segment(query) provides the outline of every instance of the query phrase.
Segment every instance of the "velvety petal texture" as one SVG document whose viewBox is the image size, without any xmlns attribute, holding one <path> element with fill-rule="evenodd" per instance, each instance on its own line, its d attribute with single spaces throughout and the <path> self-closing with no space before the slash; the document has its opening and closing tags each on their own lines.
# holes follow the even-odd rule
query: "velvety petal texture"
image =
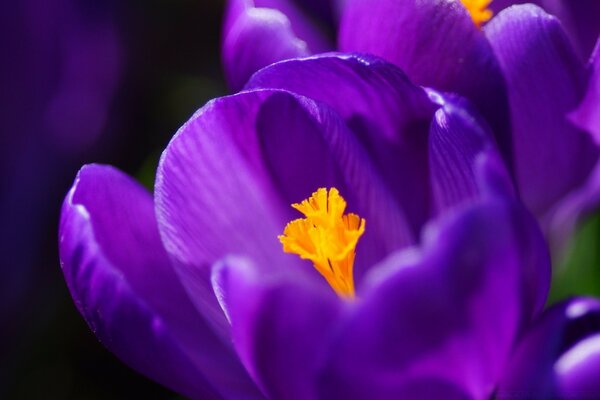
<svg viewBox="0 0 600 400">
<path fill-rule="evenodd" d="M 316 399 L 316 375 L 342 307 L 342 302 L 330 288 L 312 285 L 310 281 L 304 281 L 296 279 L 279 279 L 275 275 L 264 276 L 247 260 L 230 257 L 222 262 L 214 273 L 221 275 L 219 289 L 232 323 L 232 337 L 242 361 L 269 399 L 296 399 L 301 400 Z"/>
<path fill-rule="evenodd" d="M 372 265 L 394 250 L 410 244 L 412 239 L 402 213 L 374 168 L 369 158 L 337 113 L 323 104 L 281 90 L 257 90 L 215 100 L 196 113 L 175 136 L 163 154 L 158 170 L 155 194 L 158 220 L 163 241 L 186 288 L 200 310 L 214 314 L 216 321 L 220 312 L 216 302 L 208 300 L 210 268 L 214 262 L 229 254 L 240 254 L 250 258 L 267 273 L 283 269 L 298 269 L 317 276 L 309 262 L 303 263 L 294 255 L 284 254 L 277 238 L 287 223 L 300 215 L 289 206 L 306 198 L 319 187 L 337 187 L 348 202 L 348 210 L 359 214 L 368 221 L 369 227 L 359 245 L 355 266 L 357 279 Z M 220 328 L 225 327 L 225 319 L 221 318 Z"/>
<path fill-rule="evenodd" d="M 155 218 L 152 197 L 145 189 L 121 172 L 111 167 L 92 165 L 82 168 L 63 206 L 60 228 L 60 249 L 61 265 L 68 285 L 76 305 L 93 332 L 106 347 L 133 368 L 153 379 L 189 397 L 206 399 L 233 398 L 260 398 L 259 392 L 244 370 L 227 340 L 215 334 L 190 302 L 170 265 L 168 257 L 161 243 Z"/>
<path fill-rule="evenodd" d="M 506 9 L 494 18 L 485 28 L 485 32 L 495 52 L 507 83 L 512 122 L 514 166 L 518 188 L 525 203 L 538 217 L 542 217 L 560 198 L 583 183 L 597 160 L 598 152 L 587 133 L 578 129 L 568 121 L 567 114 L 576 108 L 586 89 L 586 72 L 583 65 L 573 50 L 558 20 L 534 5 L 521 5 Z"/>
<path fill-rule="evenodd" d="M 223 35 L 222 57 L 226 76 L 230 87 L 234 90 L 239 90 L 253 73 L 265 66 L 277 61 L 324 51 L 331 50 L 331 46 L 325 36 L 310 20 L 300 8 L 290 0 L 228 0 Z"/>
<path fill-rule="evenodd" d="M 508 130 L 508 115 L 503 78 L 492 50 L 484 35 L 474 24 L 468 12 L 459 0 L 442 1 L 436 0 L 356 0 L 348 2 L 344 10 L 339 33 L 339 46 L 342 51 L 357 51 L 375 54 L 400 67 L 413 82 L 439 90 L 460 94 L 473 102 L 492 126 L 501 148 L 506 157 L 510 157 L 510 146 Z"/>
<path fill-rule="evenodd" d="M 336 331 L 327 363 L 319 381 L 322 398 L 364 399 L 421 398 L 429 394 L 438 398 L 486 398 L 490 396 L 502 372 L 518 332 L 532 316 L 523 314 L 532 309 L 531 299 L 535 299 L 537 310 L 543 305 L 549 281 L 549 260 L 541 234 L 529 216 L 520 207 L 493 201 L 470 206 L 459 212 L 447 214 L 439 224 L 425 231 L 421 248 L 396 253 L 371 272 L 358 295 L 360 299 Z M 527 279 L 540 280 L 541 285 L 526 283 Z"/>
<path fill-rule="evenodd" d="M 524 398 L 596 398 L 600 392 L 598 380 L 600 373 L 600 300 L 591 298 L 577 298 L 557 305 L 546 311 L 540 319 L 524 337 L 512 357 L 498 391 L 498 399 L 508 399 L 517 396 Z"/>
<path fill-rule="evenodd" d="M 275 64 L 260 71 L 248 82 L 246 89 L 267 88 L 276 88 L 288 90 L 327 104 L 337 111 L 366 150 L 391 192 L 402 207 L 415 238 L 430 214 L 430 190 L 428 182 L 427 145 L 428 128 L 436 106 L 431 102 L 423 89 L 414 85 L 400 69 L 378 58 L 364 55 L 326 54 L 303 59 L 291 60 Z"/>
</svg>

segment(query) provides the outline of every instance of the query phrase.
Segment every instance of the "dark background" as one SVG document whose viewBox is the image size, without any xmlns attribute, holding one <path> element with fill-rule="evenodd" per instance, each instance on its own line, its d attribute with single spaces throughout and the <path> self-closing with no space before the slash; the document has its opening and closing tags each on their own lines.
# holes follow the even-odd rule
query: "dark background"
<svg viewBox="0 0 600 400">
<path fill-rule="evenodd" d="M 29 0 L 8 6 L 0 20 L 0 44 L 4 54 L 0 69 L 3 88 L 9 86 L 0 99 L 2 122 L 0 202 L 2 213 L 0 307 L 0 398 L 19 399 L 164 399 L 178 396 L 129 369 L 99 343 L 76 310 L 60 271 L 57 250 L 57 229 L 60 205 L 80 166 L 91 162 L 110 163 L 139 179 L 151 189 L 158 157 L 170 138 L 189 116 L 209 99 L 226 93 L 219 60 L 220 28 L 224 4 L 221 0 L 127 0 L 102 3 L 89 0 Z M 65 63 L 61 58 L 62 39 L 50 34 L 40 37 L 31 33 L 36 27 L 27 24 L 33 11 L 49 26 L 63 27 L 74 22 L 61 15 L 52 15 L 52 9 L 68 5 L 76 15 L 96 21 L 108 21 L 114 26 L 119 47 L 120 76 L 109 101 L 106 120 L 96 138 L 87 147 L 67 152 L 56 151 L 34 103 L 44 106 Z M 48 6 L 48 12 L 38 9 L 43 6 Z"/>
</svg>

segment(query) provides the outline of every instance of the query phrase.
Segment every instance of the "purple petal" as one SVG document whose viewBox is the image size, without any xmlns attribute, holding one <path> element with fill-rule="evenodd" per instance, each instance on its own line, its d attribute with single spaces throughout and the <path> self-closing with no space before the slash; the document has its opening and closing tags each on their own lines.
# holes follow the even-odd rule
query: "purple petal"
<svg viewBox="0 0 600 400">
<path fill-rule="evenodd" d="M 512 5 L 530 3 L 535 4 L 545 9 L 548 13 L 556 16 L 564 27 L 576 49 L 581 59 L 587 59 L 600 33 L 600 3 L 596 0 L 494 0 L 489 6 L 495 13 L 499 13 L 503 9 Z"/>
<path fill-rule="evenodd" d="M 561 256 L 577 224 L 584 218 L 597 209 L 600 204 L 600 163 L 597 164 L 587 178 L 584 184 L 570 192 L 559 201 L 551 210 L 546 213 L 542 222 L 552 249 L 556 257 Z M 591 135 L 596 144 L 600 144 L 600 41 L 591 65 L 592 75 L 588 85 L 587 94 L 577 110 L 569 114 L 570 120 L 577 126 Z"/>
<path fill-rule="evenodd" d="M 398 68 L 374 57 L 359 55 L 327 54 L 308 58 L 277 63 L 258 72 L 247 84 L 247 88 L 278 88 L 288 90 L 328 104 L 341 115 L 368 152 L 377 170 L 405 212 L 416 235 L 430 215 L 430 193 L 427 171 L 427 129 L 434 111 L 434 107 L 424 90 L 412 84 Z"/>
<path fill-rule="evenodd" d="M 494 0 L 490 3 L 489 8 L 496 14 L 503 10 L 505 8 L 518 4 L 523 4 L 530 3 L 539 5 L 542 0 Z"/>
<path fill-rule="evenodd" d="M 421 381 L 443 382 L 457 390 L 476 398 L 486 398 L 490 395 L 506 361 L 522 322 L 529 320 L 531 308 L 543 305 L 549 279 L 549 261 L 543 240 L 533 220 L 518 207 L 496 202 L 489 202 L 448 214 L 440 225 L 425 232 L 422 248 L 397 253 L 370 272 L 365 289 L 359 293 L 360 301 L 334 338 L 330 361 L 322 376 L 322 394 L 327 398 L 340 398 L 351 393 L 350 398 L 397 398 Z"/>
<path fill-rule="evenodd" d="M 591 73 L 591 77 L 588 83 L 587 92 L 581 103 L 575 111 L 570 114 L 571 121 L 579 128 L 586 131 L 592 135 L 596 144 L 600 145 L 600 40 L 599 40 L 590 65 Z"/>
<path fill-rule="evenodd" d="M 596 0 L 541 0 L 544 8 L 550 13 L 557 16 L 565 28 L 581 59 L 587 60 L 600 34 L 600 3 Z"/>
<path fill-rule="evenodd" d="M 316 398 L 315 388 L 316 372 L 320 359 L 327 347 L 329 337 L 340 310 L 341 302 L 331 289 L 312 285 L 308 282 L 293 280 L 278 280 L 271 276 L 263 276 L 246 260 L 229 257 L 215 270 L 215 274 L 220 275 L 218 289 L 225 307 L 229 313 L 232 325 L 232 337 L 239 355 L 247 369 L 268 397 L 274 399 L 309 399 Z"/>
<path fill-rule="evenodd" d="M 471 100 L 492 126 L 503 153 L 508 157 L 510 149 L 507 105 L 504 82 L 492 49 L 481 31 L 476 27 L 467 11 L 458 0 L 447 1 L 429 0 L 356 0 L 348 3 L 344 10 L 339 36 L 340 50 L 345 51 L 356 51 L 375 54 L 400 67 L 413 82 L 441 91 L 457 93 Z"/>
<path fill-rule="evenodd" d="M 584 184 L 569 193 L 565 196 L 550 210 L 545 215 L 541 222 L 543 228 L 553 251 L 553 257 L 561 257 L 568 244 L 572 234 L 575 230 L 578 224 L 596 210 L 600 204 L 600 162 L 598 162 Z"/>
<path fill-rule="evenodd" d="M 253 73 L 265 66 L 277 61 L 329 50 L 331 47 L 325 38 L 296 5 L 288 0 L 229 0 L 227 9 L 223 37 L 223 62 L 226 76 L 230 86 L 234 90 L 239 90 Z"/>
<path fill-rule="evenodd" d="M 151 194 L 125 175 L 112 167 L 93 165 L 82 168 L 63 206 L 60 229 L 60 247 L 61 265 L 68 285 L 76 305 L 92 330 L 102 343 L 128 365 L 151 378 L 187 396 L 198 398 L 244 397 L 259 398 L 258 391 L 239 362 L 228 343 L 214 333 L 204 319 L 198 315 L 171 267 L 159 237 Z"/>
<path fill-rule="evenodd" d="M 448 208 L 457 206 L 485 195 L 499 195 L 510 198 L 514 195 L 510 182 L 510 175 L 501 161 L 492 133 L 487 125 L 464 99 L 450 96 L 446 96 L 430 91 L 430 96 L 440 104 L 441 108 L 437 110 L 430 127 L 429 140 L 429 158 L 431 181 L 433 192 L 435 210 L 440 213 Z M 498 164 L 492 170 L 487 163 L 491 160 L 497 160 Z M 488 190 L 490 186 L 500 186 L 496 189 Z"/>
<path fill-rule="evenodd" d="M 521 196 L 530 209 L 538 216 L 542 215 L 566 193 L 582 184 L 594 165 L 598 152 L 587 134 L 577 129 L 567 121 L 566 114 L 576 107 L 585 90 L 585 70 L 572 49 L 558 21 L 534 5 L 523 5 L 509 8 L 499 14 L 484 29 L 497 56 L 507 82 L 509 99 L 512 116 L 514 168 Z"/>
<path fill-rule="evenodd" d="M 412 237 L 400 211 L 370 163 L 369 159 L 337 114 L 323 105 L 283 91 L 260 90 L 214 100 L 194 115 L 175 136 L 163 154 L 157 177 L 156 198 L 158 221 L 164 243 L 191 297 L 203 312 L 221 313 L 215 301 L 208 302 L 210 265 L 228 254 L 238 254 L 249 257 L 268 273 L 282 268 L 303 270 L 322 280 L 308 262 L 302 262 L 294 255 L 284 254 L 277 238 L 283 231 L 285 224 L 299 215 L 289 205 L 304 199 L 319 187 L 337 187 L 348 202 L 348 208 L 368 220 L 368 228 L 359 245 L 355 268 L 357 281 L 365 270 L 391 251 L 411 243 Z"/>
<path fill-rule="evenodd" d="M 505 375 L 499 387 L 498 398 L 510 398 L 518 395 L 522 398 L 596 398 L 600 391 L 584 393 L 584 389 L 594 388 L 598 381 L 598 347 L 594 352 L 586 338 L 592 339 L 596 346 L 600 329 L 600 301 L 589 298 L 579 298 L 559 304 L 546 311 L 540 319 L 522 339 L 505 370 Z M 594 382 L 588 381 L 590 368 L 596 371 Z M 580 357 L 582 348 L 588 348 L 584 357 Z M 585 393 L 589 397 L 581 397 Z"/>
<path fill-rule="evenodd" d="M 596 398 L 600 397 L 600 381 L 598 378 L 600 375 L 600 328 L 595 335 L 582 340 L 574 346 L 558 360 L 555 367 L 557 375 L 558 385 L 563 398 Z"/>
</svg>

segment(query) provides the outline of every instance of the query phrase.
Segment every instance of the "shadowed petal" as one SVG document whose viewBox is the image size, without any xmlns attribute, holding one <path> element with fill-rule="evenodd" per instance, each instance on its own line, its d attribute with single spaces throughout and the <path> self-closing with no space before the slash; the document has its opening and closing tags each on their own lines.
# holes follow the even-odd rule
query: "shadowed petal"
<svg viewBox="0 0 600 400">
<path fill-rule="evenodd" d="M 558 21 L 536 6 L 524 5 L 509 8 L 499 14 L 484 29 L 497 56 L 507 82 L 513 131 L 514 159 L 514 168 L 520 194 L 527 205 L 538 217 L 542 215 L 568 192 L 582 184 L 594 165 L 598 152 L 587 134 L 575 128 L 566 118 L 566 114 L 574 109 L 584 94 L 586 79 L 586 74 L 582 64 L 576 56 Z"/>
<path fill-rule="evenodd" d="M 434 197 L 434 205 L 437 213 L 441 213 L 447 208 L 453 207 L 478 198 L 483 195 L 513 197 L 514 193 L 508 172 L 502 162 L 495 143 L 492 133 L 487 125 L 464 99 L 455 96 L 443 95 L 430 91 L 430 95 L 441 107 L 436 111 L 435 116 L 431 123 L 429 138 L 429 158 L 431 181 Z M 491 168 L 489 163 L 495 159 L 498 163 Z"/>
<path fill-rule="evenodd" d="M 565 196 L 550 210 L 546 214 L 542 220 L 541 223 L 553 251 L 553 255 L 560 257 L 577 226 L 577 224 L 594 212 L 600 204 L 600 163 L 597 163 L 584 184 L 573 190 Z"/>
<path fill-rule="evenodd" d="M 580 129 L 585 130 L 592 135 L 597 145 L 600 145 L 600 40 L 599 40 L 590 65 L 591 77 L 588 83 L 586 95 L 581 103 L 575 111 L 569 115 L 571 119 Z"/>
<path fill-rule="evenodd" d="M 321 280 L 308 261 L 301 262 L 295 255 L 284 254 L 277 238 L 283 231 L 286 223 L 300 216 L 289 205 L 306 198 L 319 187 L 337 187 L 348 202 L 348 211 L 356 212 L 367 220 L 368 227 L 357 250 L 356 279 L 368 268 L 391 251 L 411 243 L 412 237 L 400 211 L 372 166 L 368 157 L 337 114 L 323 105 L 284 91 L 261 90 L 218 99 L 211 102 L 192 117 L 175 136 L 163 154 L 157 175 L 156 192 L 157 217 L 163 241 L 192 299 L 201 310 L 209 309 L 216 314 L 222 313 L 215 302 L 207 302 L 206 291 L 211 291 L 208 280 L 210 265 L 227 254 L 239 254 L 249 257 L 268 273 L 281 268 L 303 270 Z"/>
<path fill-rule="evenodd" d="M 279 280 L 273 276 L 263 276 L 246 260 L 228 257 L 215 270 L 218 292 L 222 294 L 223 303 L 229 314 L 232 325 L 232 337 L 239 355 L 248 370 L 270 399 L 294 399 L 303 400 L 316 398 L 315 385 L 316 370 L 325 349 L 341 308 L 342 302 L 330 289 L 312 285 L 308 282 L 296 279 Z"/>
<path fill-rule="evenodd" d="M 565 196 L 550 210 L 546 214 L 542 223 L 547 233 L 548 239 L 556 256 L 560 257 L 577 224 L 584 218 L 596 210 L 600 202 L 600 163 L 597 163 L 593 170 L 586 179 L 585 183 L 571 191 Z M 588 86 L 587 94 L 577 110 L 569 115 L 571 121 L 581 129 L 591 135 L 596 144 L 600 144 L 600 41 L 591 65 L 592 73 Z"/>
<path fill-rule="evenodd" d="M 444 92 L 457 93 L 471 100 L 490 124 L 505 156 L 510 158 L 510 144 L 507 103 L 503 78 L 492 50 L 481 30 L 476 27 L 467 11 L 459 0 L 440 1 L 436 0 L 356 0 L 348 3 L 344 10 L 339 37 L 339 44 L 342 51 L 356 51 L 375 54 L 400 67 L 413 82 Z"/>
<path fill-rule="evenodd" d="M 331 49 L 323 34 L 313 25 L 305 14 L 290 0 L 228 0 L 223 36 L 224 38 L 222 51 L 224 68 L 230 87 L 234 90 L 239 90 L 253 73 L 265 66 L 277 61 L 324 51 Z"/>
<path fill-rule="evenodd" d="M 507 359 L 519 329 L 543 304 L 549 283 L 549 264 L 547 251 L 540 233 L 531 217 L 518 207 L 496 202 L 491 202 L 464 209 L 461 213 L 448 213 L 438 226 L 426 230 L 422 248 L 397 253 L 372 270 L 366 281 L 367 285 L 358 295 L 361 299 L 334 339 L 330 361 L 320 381 L 323 395 L 327 398 L 397 398 L 419 382 L 445 382 L 447 387 L 455 387 L 454 396 L 460 398 L 461 391 L 474 398 L 485 398 L 491 394 Z"/>
<path fill-rule="evenodd" d="M 496 15 L 505 8 L 509 7 L 513 5 L 520 4 L 530 3 L 539 5 L 542 0 L 494 0 L 490 3 L 489 7 Z"/>
<path fill-rule="evenodd" d="M 593 0 L 539 0 L 547 12 L 557 16 L 565 28 L 581 59 L 586 60 L 588 59 L 600 34 L 600 2 Z"/>
<path fill-rule="evenodd" d="M 524 337 L 514 353 L 505 371 L 505 375 L 499 387 L 498 399 L 510 399 L 516 395 L 526 398 L 596 398 L 600 393 L 597 380 L 600 369 L 598 357 L 600 349 L 597 345 L 600 332 L 600 301 L 589 298 L 579 298 L 558 304 L 545 312 L 540 319 Z M 591 371 L 595 371 L 594 380 L 589 380 Z M 585 349 L 585 354 L 580 353 Z"/>
<path fill-rule="evenodd" d="M 125 175 L 112 167 L 92 165 L 82 168 L 63 206 L 60 229 L 60 247 L 61 265 L 68 285 L 77 307 L 94 333 L 105 346 L 131 367 L 186 396 L 207 399 L 226 397 L 260 398 L 258 391 L 247 375 L 229 344 L 213 332 L 209 326 L 197 313 L 172 269 L 159 237 L 151 194 Z"/>
</svg>

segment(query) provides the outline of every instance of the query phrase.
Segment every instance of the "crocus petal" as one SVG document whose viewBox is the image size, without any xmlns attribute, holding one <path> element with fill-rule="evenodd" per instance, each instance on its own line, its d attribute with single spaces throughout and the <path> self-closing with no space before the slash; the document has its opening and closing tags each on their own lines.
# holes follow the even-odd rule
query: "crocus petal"
<svg viewBox="0 0 600 400">
<path fill-rule="evenodd" d="M 591 384 L 597 385 L 598 370 L 598 335 L 600 331 L 600 301 L 589 298 L 579 298 L 561 303 L 546 311 L 520 342 L 508 365 L 498 390 L 498 399 L 519 397 L 524 398 L 596 398 L 600 391 L 584 393 L 583 390 L 592 388 Z M 590 382 L 587 375 L 591 368 L 595 368 L 595 382 Z M 592 342 L 584 340 L 588 337 Z M 582 355 L 582 349 L 587 350 Z M 582 393 L 588 396 L 581 397 Z"/>
<path fill-rule="evenodd" d="M 568 399 L 600 397 L 600 381 L 598 378 L 600 375 L 600 323 L 598 328 L 598 333 L 592 336 L 582 340 L 574 346 L 559 359 L 556 364 L 556 368 L 559 390 L 563 397 Z"/>
<path fill-rule="evenodd" d="M 261 387 L 269 399 L 316 399 L 315 386 L 317 366 L 327 346 L 329 336 L 341 308 L 341 302 L 330 288 L 324 288 L 297 280 L 279 280 L 271 276 L 263 276 L 246 260 L 229 257 L 222 262 L 214 273 L 220 275 L 226 274 L 226 279 L 220 278 L 219 289 L 232 323 L 232 338 L 242 361 L 254 379 Z"/>
<path fill-rule="evenodd" d="M 510 181 L 510 175 L 501 161 L 492 170 L 488 164 L 489 160 L 500 160 L 502 156 L 498 152 L 492 133 L 487 125 L 469 104 L 466 100 L 454 96 L 442 95 L 430 90 L 430 95 L 441 107 L 437 110 L 430 126 L 429 143 L 429 158 L 431 182 L 433 193 L 435 210 L 440 213 L 448 208 L 457 206 L 485 195 L 501 195 L 509 198 L 513 196 Z M 490 186 L 496 186 L 500 181 L 500 188 L 493 190 L 488 190 Z"/>
<path fill-rule="evenodd" d="M 224 70 L 230 88 L 235 91 L 240 89 L 251 75 L 260 68 L 280 60 L 310 54 L 305 42 L 297 38 L 291 28 L 289 20 L 282 12 L 273 9 L 248 7 L 233 23 L 230 30 L 225 32 L 222 53 Z"/>
<path fill-rule="evenodd" d="M 586 94 L 583 100 L 577 109 L 570 115 L 571 121 L 577 125 L 581 129 L 586 131 L 592 135 L 596 144 L 600 145 L 600 40 L 599 40 L 590 65 L 591 73 L 591 77 L 589 81 Z"/>
<path fill-rule="evenodd" d="M 600 2 L 593 0 L 538 0 L 547 12 L 557 16 L 565 28 L 581 59 L 586 60 L 588 59 L 600 33 Z"/>
<path fill-rule="evenodd" d="M 506 9 L 497 16 L 484 28 L 497 56 L 507 82 L 513 130 L 514 166 L 518 188 L 525 203 L 539 217 L 566 193 L 582 184 L 594 165 L 598 152 L 587 134 L 575 128 L 566 118 L 566 114 L 574 109 L 584 94 L 586 79 L 584 67 L 576 56 L 559 22 L 535 5 L 521 5 Z"/>
<path fill-rule="evenodd" d="M 585 183 L 576 188 L 563 197 L 552 209 L 547 212 L 542 221 L 544 228 L 556 258 L 561 257 L 577 224 L 584 218 L 597 209 L 600 204 L 600 164 L 599 161 L 586 179 Z M 590 67 L 592 75 L 588 85 L 587 94 L 577 110 L 569 115 L 570 120 L 577 126 L 591 135 L 596 144 L 600 144 L 600 41 Z"/>
<path fill-rule="evenodd" d="M 482 33 L 474 24 L 470 16 L 459 0 L 442 1 L 434 0 L 356 0 L 348 3 L 344 10 L 339 36 L 339 43 L 341 51 L 359 51 L 377 55 L 399 66 L 413 82 L 441 91 L 457 93 L 471 100 L 490 124 L 505 156 L 510 157 L 510 147 L 508 127 L 508 111 L 503 79 L 491 47 Z"/>
<path fill-rule="evenodd" d="M 491 10 L 496 14 L 497 14 L 505 8 L 509 7 L 513 5 L 530 3 L 539 5 L 542 0 L 493 0 L 488 7 Z"/>
<path fill-rule="evenodd" d="M 217 399 L 222 397 L 245 398 L 259 398 L 259 392 L 244 370 L 231 347 L 212 331 L 208 324 L 197 313 L 172 269 L 159 237 L 151 195 L 133 180 L 112 167 L 93 165 L 82 168 L 63 206 L 60 229 L 60 247 L 61 265 L 68 285 L 76 305 L 92 330 L 102 343 L 128 365 L 151 378 L 187 396 L 195 398 Z"/>
<path fill-rule="evenodd" d="M 560 20 L 582 60 L 587 59 L 600 32 L 600 24 L 597 23 L 600 18 L 600 3 L 594 0 L 495 0 L 488 6 L 495 14 L 512 5 L 530 3 L 535 4 L 543 8 L 547 12 L 555 16 Z"/>
<path fill-rule="evenodd" d="M 284 61 L 265 68 L 253 76 L 245 88 L 278 88 L 288 90 L 328 104 L 340 114 L 368 152 L 379 173 L 405 212 L 416 235 L 430 214 L 430 193 L 427 174 L 427 129 L 434 111 L 434 106 L 423 89 L 412 84 L 400 69 L 373 56 L 346 54 L 326 54 L 309 58 Z"/>
<path fill-rule="evenodd" d="M 175 136 L 163 154 L 157 175 L 156 190 L 157 217 L 163 241 L 191 297 L 199 309 L 221 313 L 215 301 L 207 301 L 210 265 L 227 254 L 239 254 L 249 257 L 268 273 L 281 268 L 298 268 L 316 275 L 311 266 L 307 266 L 294 255 L 284 254 L 277 238 L 283 231 L 286 223 L 300 216 L 289 206 L 306 198 L 319 187 L 337 187 L 348 202 L 348 210 L 359 214 L 367 220 L 368 227 L 359 245 L 355 267 L 357 281 L 365 270 L 390 252 L 411 243 L 412 237 L 401 212 L 372 166 L 368 157 L 338 115 L 326 106 L 288 92 L 260 89 L 214 100 L 194 115 Z"/>
<path fill-rule="evenodd" d="M 331 49 L 324 37 L 302 12 L 290 0 L 229 0 L 227 9 L 223 35 L 224 39 L 222 52 L 224 68 L 230 87 L 234 90 L 239 90 L 253 73 L 265 66 L 277 61 L 323 51 Z"/>
<path fill-rule="evenodd" d="M 543 228 L 553 251 L 554 258 L 559 259 L 563 254 L 571 238 L 571 234 L 575 231 L 577 224 L 596 210 L 600 204 L 600 161 L 595 167 L 584 184 L 567 194 L 550 210 L 545 215 L 541 222 Z"/>
<path fill-rule="evenodd" d="M 360 301 L 334 337 L 329 363 L 322 376 L 321 387 L 324 398 L 398 398 L 417 382 L 445 382 L 447 387 L 456 387 L 454 398 L 462 391 L 473 398 L 488 398 L 506 362 L 514 340 L 523 322 L 531 317 L 532 296 L 538 309 L 542 304 L 549 284 L 549 260 L 543 239 L 533 220 L 520 207 L 494 201 L 471 206 L 458 213 L 447 213 L 439 226 L 425 231 L 422 248 L 397 253 L 370 272 L 364 290 L 359 293 Z M 533 292 L 523 291 L 527 287 L 537 286 Z M 528 284 L 523 281 L 531 278 L 535 281 Z"/>
</svg>

